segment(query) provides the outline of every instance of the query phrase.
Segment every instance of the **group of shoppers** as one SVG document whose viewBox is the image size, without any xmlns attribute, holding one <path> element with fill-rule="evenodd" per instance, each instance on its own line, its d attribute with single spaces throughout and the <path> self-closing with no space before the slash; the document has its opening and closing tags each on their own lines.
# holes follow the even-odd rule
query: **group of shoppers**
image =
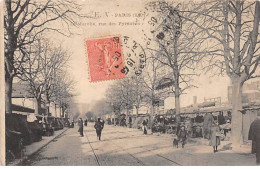
<svg viewBox="0 0 260 169">
<path fill-rule="evenodd" d="M 220 144 L 220 138 L 223 134 L 220 132 L 220 128 L 218 124 L 219 123 L 214 120 L 212 113 L 207 113 L 204 118 L 203 127 L 204 134 L 204 138 L 209 140 L 209 145 L 213 147 L 213 151 L 214 153 L 218 152 L 218 147 Z M 250 127 L 248 138 L 248 140 L 252 140 L 252 153 L 256 153 L 256 162 L 259 166 L 260 164 L 260 116 L 257 116 L 257 119 L 253 121 Z M 185 126 L 179 126 L 178 130 L 177 131 L 177 138 L 174 139 L 173 144 L 173 145 L 178 147 L 178 142 L 182 143 L 182 147 L 183 149 L 187 139 L 187 132 L 185 128 Z M 101 134 L 104 127 L 104 121 L 99 118 L 96 120 L 94 127 L 96 130 L 97 137 L 100 141 L 101 139 Z M 78 122 L 79 130 L 81 138 L 82 137 L 84 136 L 83 131 L 83 121 L 81 117 Z M 148 119 L 144 119 L 142 123 L 143 127 L 143 134 L 147 135 L 148 123 Z"/>
</svg>

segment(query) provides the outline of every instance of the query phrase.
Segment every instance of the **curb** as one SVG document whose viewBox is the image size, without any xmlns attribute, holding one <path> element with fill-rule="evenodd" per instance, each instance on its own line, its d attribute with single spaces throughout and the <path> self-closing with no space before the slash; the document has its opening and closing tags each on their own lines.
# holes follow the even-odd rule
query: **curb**
<svg viewBox="0 0 260 169">
<path fill-rule="evenodd" d="M 32 156 L 34 155 L 50 143 L 55 139 L 61 135 L 69 129 L 68 127 L 67 129 L 66 129 L 56 136 L 54 137 L 50 140 L 41 146 L 36 150 L 22 159 L 19 159 L 19 162 L 18 160 L 15 162 L 9 164 L 8 166 L 21 166 L 23 163 L 24 162 Z"/>
</svg>

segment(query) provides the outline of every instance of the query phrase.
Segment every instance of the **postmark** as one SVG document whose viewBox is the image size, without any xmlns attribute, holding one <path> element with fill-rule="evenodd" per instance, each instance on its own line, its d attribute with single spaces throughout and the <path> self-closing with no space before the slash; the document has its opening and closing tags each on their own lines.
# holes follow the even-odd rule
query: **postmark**
<svg viewBox="0 0 260 169">
<path fill-rule="evenodd" d="M 124 78 L 126 75 L 124 71 L 123 72 L 125 66 L 122 54 L 122 50 L 121 41 L 119 36 L 115 36 L 111 37 L 95 39 L 92 39 L 86 40 L 87 55 L 88 59 L 90 78 L 91 82 L 103 81 L 108 80 Z"/>
<path fill-rule="evenodd" d="M 140 76 L 143 71 L 144 68 L 146 63 L 146 54 L 144 49 L 140 43 L 128 36 L 123 36 L 122 39 L 123 51 L 125 62 L 125 67 L 121 71 L 127 75 L 134 76 L 132 75 Z"/>
<path fill-rule="evenodd" d="M 171 46 L 172 42 L 177 38 L 180 36 L 181 26 L 181 18 L 177 10 L 178 6 L 178 4 L 175 8 L 171 5 L 164 1 L 154 1 L 146 4 L 145 8 L 145 12 L 146 14 L 143 21 L 143 24 L 146 29 L 144 30 L 143 28 L 143 38 L 146 45 L 146 48 L 150 48 L 148 49 L 155 48 L 159 43 L 161 48 L 163 46 L 166 47 Z"/>
</svg>

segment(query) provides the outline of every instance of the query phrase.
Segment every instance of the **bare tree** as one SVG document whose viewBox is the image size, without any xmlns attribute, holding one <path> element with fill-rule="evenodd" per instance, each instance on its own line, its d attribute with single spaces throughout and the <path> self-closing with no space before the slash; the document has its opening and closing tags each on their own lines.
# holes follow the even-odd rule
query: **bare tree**
<svg viewBox="0 0 260 169">
<path fill-rule="evenodd" d="M 30 46 L 28 50 L 28 52 L 23 50 L 20 54 L 24 59 L 23 63 L 21 64 L 20 65 L 19 71 L 23 72 L 16 75 L 20 80 L 25 81 L 27 91 L 34 97 L 36 101 L 35 108 L 35 113 L 38 114 L 41 106 L 42 99 L 42 95 L 44 87 L 43 82 L 44 80 L 42 76 L 40 76 L 39 72 L 42 71 L 41 63 L 40 59 L 42 51 L 42 49 L 40 43 L 35 44 Z"/>
<path fill-rule="evenodd" d="M 46 39 L 43 46 L 44 50 L 42 55 L 40 55 L 40 61 L 42 69 L 39 73 L 41 77 L 43 77 L 44 81 L 43 82 L 43 87 L 44 89 L 42 94 L 44 94 L 45 98 L 45 105 L 49 105 L 50 101 L 54 101 L 56 99 L 52 99 L 57 95 L 61 95 L 65 92 L 66 93 L 70 92 L 71 88 L 73 88 L 74 81 L 71 79 L 69 79 L 69 75 L 67 75 L 66 70 L 65 68 L 70 56 L 69 53 L 60 46 L 56 47 L 52 43 L 47 40 Z M 65 88 L 64 90 L 60 90 L 60 86 L 66 87 Z M 50 107 L 46 106 L 47 110 L 47 113 L 49 113 L 49 108 Z M 64 99 L 68 98 L 64 96 Z M 60 99 L 63 99 L 63 97 L 60 97 Z M 57 92 L 61 92 L 62 93 L 57 93 Z M 57 97 L 56 100 L 57 102 Z"/>
<path fill-rule="evenodd" d="M 106 94 L 106 99 L 109 104 L 112 108 L 112 110 L 111 111 L 115 113 L 120 113 L 123 108 L 124 100 L 123 100 L 121 95 L 122 93 L 120 89 L 121 89 L 121 85 L 117 83 L 112 85 L 107 89 Z"/>
<path fill-rule="evenodd" d="M 129 111 L 133 106 L 135 98 L 134 97 L 133 82 L 133 80 L 129 77 L 123 78 L 120 82 L 113 86 L 112 93 L 111 93 L 115 98 L 113 105 L 117 105 L 117 106 L 120 111 L 122 110 L 126 110 L 127 112 L 127 116 L 129 115 Z"/>
<path fill-rule="evenodd" d="M 64 112 L 71 106 L 74 89 L 75 83 L 73 79 L 71 79 L 67 72 L 65 70 L 58 72 L 59 71 L 55 72 L 55 73 L 53 87 L 52 89 L 46 92 L 49 96 L 52 96 L 49 99 L 60 107 L 62 112 L 59 112 L 63 114 L 64 116 Z M 53 94 L 50 94 L 51 93 Z"/>
<path fill-rule="evenodd" d="M 145 69 L 142 74 L 141 77 L 145 86 L 147 89 L 147 91 L 144 97 L 145 98 L 147 98 L 144 100 L 148 100 L 150 105 L 151 117 L 151 121 L 153 121 L 154 111 L 154 106 L 157 99 L 155 92 L 157 83 L 158 81 L 158 76 L 159 70 L 162 66 L 162 64 L 153 57 L 155 56 L 151 56 L 146 59 L 146 65 Z M 153 55 L 153 52 L 149 54 Z M 152 123 L 150 123 L 151 125 L 152 125 Z"/>
<path fill-rule="evenodd" d="M 22 51 L 26 49 L 30 44 L 34 43 L 38 35 L 44 32 L 49 31 L 55 31 L 62 34 L 67 35 L 71 33 L 69 28 L 70 24 L 74 26 L 74 18 L 80 16 L 78 13 L 80 10 L 80 6 L 75 3 L 68 0 L 61 0 L 53 1 L 49 0 L 45 1 L 29 0 L 19 0 L 15 1 L 9 0 L 5 0 L 5 14 L 4 18 L 5 38 L 5 87 L 6 113 L 12 113 L 11 106 L 12 85 L 13 79 L 17 74 L 21 64 L 24 62 L 25 55 L 21 55 L 21 57 L 15 59 L 15 56 L 19 55 L 16 51 Z M 50 24 L 54 22 L 58 23 L 65 28 L 60 29 L 54 24 Z"/>
<path fill-rule="evenodd" d="M 137 76 L 135 75 L 130 78 L 131 87 L 133 94 L 133 103 L 136 109 L 137 116 L 139 114 L 139 110 L 141 106 L 144 106 L 145 102 L 144 98 L 145 99 L 147 99 L 146 96 L 147 98 L 147 93 L 148 91 L 146 86 L 145 85 L 144 81 L 141 74 L 141 76 Z"/>
<path fill-rule="evenodd" d="M 193 25 L 188 23 L 183 16 L 185 14 L 180 12 L 180 9 L 185 8 L 185 5 L 181 4 L 178 4 L 174 7 L 163 0 L 159 2 L 152 2 L 148 4 L 148 10 L 153 11 L 156 15 L 148 17 L 148 22 L 151 28 L 151 35 L 146 35 L 147 45 L 147 49 L 154 53 L 154 59 L 158 60 L 161 64 L 169 68 L 170 72 L 167 78 L 171 79 L 173 86 L 174 86 L 173 91 L 175 98 L 175 103 L 176 113 L 179 114 L 180 112 L 180 95 L 184 94 L 184 91 L 192 87 L 196 87 L 192 83 L 193 78 L 192 77 L 197 74 L 195 70 L 202 57 L 206 55 L 205 48 L 203 45 L 204 39 L 204 32 L 200 30 Z"/>
<path fill-rule="evenodd" d="M 138 112 L 143 100 L 146 91 L 145 88 L 143 81 L 140 77 L 133 75 L 135 76 L 130 76 L 123 79 L 117 83 L 111 86 L 107 91 L 107 95 L 106 99 L 112 107 L 112 111 L 116 113 L 121 113 L 122 110 L 126 110 L 126 116 L 128 117 L 130 113 L 130 109 L 131 110 L 135 107 L 138 115 Z"/>
<path fill-rule="evenodd" d="M 241 89 L 244 83 L 249 79 L 259 77 L 259 74 L 254 74 L 258 68 L 260 59 L 259 31 L 260 9 L 260 1 L 221 0 L 223 1 L 214 1 L 199 3 L 191 3 L 191 6 L 202 6 L 199 10 L 193 10 L 192 8 L 183 11 L 193 15 L 191 16 L 195 19 L 185 18 L 190 22 L 196 25 L 197 27 L 206 32 L 208 37 L 211 41 L 211 48 L 215 48 L 215 52 L 208 56 L 209 65 L 207 68 L 211 69 L 216 68 L 222 73 L 225 72 L 231 80 L 232 84 L 232 138 L 233 147 L 242 143 L 242 112 L 241 114 L 242 107 L 242 91 Z"/>
<path fill-rule="evenodd" d="M 45 94 L 45 102 L 49 103 L 52 96 L 54 92 L 62 92 L 56 90 L 57 86 L 59 89 L 59 84 L 65 80 L 57 82 L 57 75 L 64 71 L 64 67 L 68 60 L 69 56 L 66 51 L 60 47 L 56 47 L 47 40 L 41 39 L 43 40 L 38 40 L 36 44 L 30 46 L 30 50 L 27 51 L 23 50 L 22 54 L 25 59 L 21 65 L 18 71 L 17 77 L 22 80 L 27 82 L 29 84 L 29 88 L 28 92 L 32 94 L 35 98 L 37 102 L 35 110 L 35 113 L 38 114 L 41 107 L 42 99 L 42 94 Z M 65 83 L 65 81 L 63 85 L 68 85 L 69 82 Z"/>
</svg>

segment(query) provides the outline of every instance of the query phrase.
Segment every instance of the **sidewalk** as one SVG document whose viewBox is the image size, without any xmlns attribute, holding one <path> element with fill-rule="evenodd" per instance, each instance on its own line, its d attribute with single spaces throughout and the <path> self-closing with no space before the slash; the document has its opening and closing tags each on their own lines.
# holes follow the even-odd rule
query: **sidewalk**
<svg viewBox="0 0 260 169">
<path fill-rule="evenodd" d="M 24 155 L 22 159 L 16 159 L 12 162 L 5 165 L 9 166 L 14 166 L 21 165 L 23 162 L 24 161 L 34 154 L 47 145 L 52 141 L 58 137 L 70 128 L 63 128 L 65 129 L 55 131 L 53 136 L 48 136 L 50 137 L 44 136 L 43 136 L 41 141 L 32 143 L 32 144 L 25 146 L 24 151 Z"/>
<path fill-rule="evenodd" d="M 231 145 L 231 141 L 223 140 L 222 139 L 220 147 L 224 150 L 229 150 L 234 153 L 243 154 L 251 154 L 251 144 L 245 144 L 241 145 L 239 149 L 232 149 Z M 188 140 L 188 144 L 195 145 L 200 145 L 209 146 L 209 140 L 200 137 L 198 138 L 189 138 Z M 166 138 L 171 139 L 171 134 L 165 134 L 157 133 L 153 133 L 153 135 L 158 136 L 160 136 Z M 151 130 L 149 128 L 148 133 L 149 134 L 151 134 Z"/>
</svg>

